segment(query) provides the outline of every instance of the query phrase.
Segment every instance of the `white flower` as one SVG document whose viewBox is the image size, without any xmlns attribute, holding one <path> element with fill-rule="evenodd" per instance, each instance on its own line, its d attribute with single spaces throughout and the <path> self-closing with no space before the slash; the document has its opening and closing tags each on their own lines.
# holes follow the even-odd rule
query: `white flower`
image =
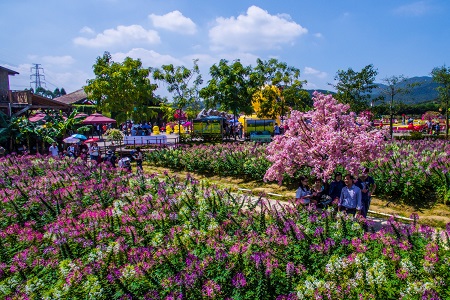
<svg viewBox="0 0 450 300">
<path fill-rule="evenodd" d="M 356 222 L 353 222 L 351 227 L 352 231 L 359 231 L 361 228 L 360 224 Z"/>
<path fill-rule="evenodd" d="M 136 272 L 134 266 L 130 265 L 127 265 L 122 269 L 122 273 L 121 277 L 125 279 L 133 278 L 136 274 Z"/>
</svg>

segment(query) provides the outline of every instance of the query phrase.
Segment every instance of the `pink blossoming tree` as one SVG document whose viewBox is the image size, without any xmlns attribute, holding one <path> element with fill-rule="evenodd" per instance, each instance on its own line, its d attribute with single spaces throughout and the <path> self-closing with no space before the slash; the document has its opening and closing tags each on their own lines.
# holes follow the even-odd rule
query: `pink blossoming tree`
<svg viewBox="0 0 450 300">
<path fill-rule="evenodd" d="M 349 105 L 340 104 L 332 96 L 315 92 L 313 95 L 314 109 L 305 113 L 293 110 L 290 117 L 286 122 L 288 128 L 284 135 L 276 136 L 273 141 L 268 147 L 268 158 L 273 164 L 266 173 L 264 179 L 270 181 L 275 180 L 281 183 L 284 173 L 292 176 L 299 169 L 304 166 L 311 167 L 311 174 L 326 180 L 329 179 L 339 165 L 352 174 L 358 173 L 362 163 L 375 160 L 383 150 L 386 132 L 372 128 L 366 116 L 357 117 L 355 113 L 349 111 Z"/>
</svg>

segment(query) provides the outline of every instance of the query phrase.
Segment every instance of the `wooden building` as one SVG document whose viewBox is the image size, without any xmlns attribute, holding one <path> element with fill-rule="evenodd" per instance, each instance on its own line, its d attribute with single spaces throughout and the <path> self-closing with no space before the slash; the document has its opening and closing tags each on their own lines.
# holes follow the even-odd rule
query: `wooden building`
<svg viewBox="0 0 450 300">
<path fill-rule="evenodd" d="M 29 115 L 30 112 L 34 110 L 48 110 L 46 109 L 60 110 L 68 112 L 71 110 L 71 105 L 41 96 L 33 94 L 30 90 L 16 91 L 10 90 L 9 80 L 9 76 L 13 76 L 19 74 L 18 72 L 5 68 L 0 66 L 0 110 L 9 116 L 19 116 L 23 114 Z"/>
</svg>

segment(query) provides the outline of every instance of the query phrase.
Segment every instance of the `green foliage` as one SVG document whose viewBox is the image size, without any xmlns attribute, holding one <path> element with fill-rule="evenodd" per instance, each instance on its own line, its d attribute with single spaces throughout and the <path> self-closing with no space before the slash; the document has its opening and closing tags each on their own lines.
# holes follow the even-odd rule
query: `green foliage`
<svg viewBox="0 0 450 300">
<path fill-rule="evenodd" d="M 98 110 L 109 113 L 114 116 L 118 123 L 120 123 L 128 119 L 139 120 L 150 120 L 154 115 L 154 111 L 148 107 L 155 104 L 155 100 L 153 96 L 153 92 L 156 88 L 156 84 L 151 84 L 149 77 L 149 69 L 142 68 L 142 64 L 139 59 L 135 60 L 128 57 L 121 63 L 114 62 L 108 52 L 105 52 L 103 56 L 97 58 L 96 62 L 93 66 L 95 78 L 87 81 L 88 85 L 83 87 L 89 99 L 95 101 Z"/>
<path fill-rule="evenodd" d="M 386 84 L 384 88 L 381 88 L 381 93 L 384 97 L 383 101 L 387 102 L 389 108 L 390 124 L 390 136 L 393 137 L 393 122 L 394 114 L 398 113 L 400 106 L 401 102 L 397 100 L 396 96 L 410 93 L 412 89 L 416 84 L 410 85 L 405 83 L 408 79 L 401 75 L 399 76 L 393 76 L 383 79 L 383 82 Z"/>
<path fill-rule="evenodd" d="M 281 93 L 280 98 L 278 102 L 273 102 L 274 106 L 279 106 L 275 109 L 280 111 L 278 115 L 288 113 L 289 107 L 296 110 L 305 111 L 312 106 L 311 95 L 301 87 L 307 81 L 300 81 L 300 70 L 294 67 L 288 65 L 284 62 L 279 62 L 276 58 L 272 58 L 267 61 L 262 61 L 261 59 L 257 59 L 257 64 L 253 70 L 253 77 L 256 77 L 258 82 L 260 89 L 264 88 L 266 85 L 278 87 Z M 271 99 L 269 94 L 268 99 Z"/>
<path fill-rule="evenodd" d="M 446 67 L 445 65 L 441 67 L 434 68 L 432 72 L 433 81 L 439 84 L 438 88 L 437 88 L 443 109 L 444 109 L 446 122 L 446 138 L 448 138 L 449 128 L 449 112 L 450 106 L 449 108 L 450 94 L 450 67 Z"/>
<path fill-rule="evenodd" d="M 339 82 L 334 86 L 338 92 L 333 96 L 341 102 L 350 105 L 351 111 L 358 112 L 368 109 L 368 102 L 370 99 L 370 94 L 376 86 L 374 83 L 378 71 L 371 64 L 366 66 L 359 72 L 357 72 L 350 68 L 346 71 L 340 69 L 334 79 Z"/>
<path fill-rule="evenodd" d="M 178 109 L 182 109 L 189 108 L 190 111 L 196 111 L 198 113 L 200 111 L 199 94 L 199 87 L 203 82 L 197 62 L 199 60 L 193 60 L 194 65 L 192 69 L 189 69 L 183 66 L 164 65 L 159 69 L 151 69 L 154 79 L 160 81 L 167 86 L 167 91 L 172 94 L 173 104 L 173 108 Z M 190 113 L 196 115 L 196 113 L 192 112 Z M 167 117 L 170 116 L 166 114 Z"/>
<path fill-rule="evenodd" d="M 55 88 L 55 90 L 53 92 L 42 87 L 38 87 L 34 93 L 34 94 L 42 96 L 48 98 L 52 99 L 60 97 L 64 95 L 66 95 L 66 90 L 65 92 L 64 88 L 58 89 L 60 88 Z"/>
<path fill-rule="evenodd" d="M 117 141 L 115 142 L 122 141 L 123 141 L 124 136 L 121 130 L 112 128 L 111 128 L 106 131 L 105 136 L 106 136 L 108 140 L 113 141 Z"/>
<path fill-rule="evenodd" d="M 235 60 L 234 62 L 229 64 L 227 60 L 223 59 L 217 64 L 212 65 L 210 69 L 211 80 L 208 81 L 208 85 L 200 91 L 200 95 L 205 99 L 205 103 L 207 107 L 214 108 L 219 105 L 222 111 L 230 111 L 237 115 L 237 113 L 242 112 L 249 114 L 252 112 L 251 97 L 258 86 L 259 88 L 257 77 L 252 72 L 252 68 L 249 66 L 243 66 L 239 60 Z"/>
<path fill-rule="evenodd" d="M 375 161 L 371 166 L 371 172 L 377 185 L 376 194 L 394 201 L 418 207 L 428 207 L 437 202 L 446 202 L 448 198 L 448 192 L 450 189 L 450 175 L 448 172 L 450 165 L 446 154 L 449 146 L 445 141 L 437 139 L 427 139 L 425 140 L 403 140 L 394 142 L 388 145 L 386 149 L 386 153 L 379 161 Z"/>
</svg>

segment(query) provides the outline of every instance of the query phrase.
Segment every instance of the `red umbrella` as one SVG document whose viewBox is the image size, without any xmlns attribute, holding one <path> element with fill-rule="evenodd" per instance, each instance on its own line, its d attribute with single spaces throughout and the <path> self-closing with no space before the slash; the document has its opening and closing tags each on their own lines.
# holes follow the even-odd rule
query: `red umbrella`
<svg viewBox="0 0 450 300">
<path fill-rule="evenodd" d="M 79 113 L 73 118 L 83 118 L 88 117 L 88 115 L 84 113 Z"/>
<path fill-rule="evenodd" d="M 46 116 L 46 114 L 44 113 L 39 113 L 29 118 L 30 123 L 31 122 L 35 122 L 42 121 Z"/>
<path fill-rule="evenodd" d="M 93 137 L 95 138 L 90 138 L 84 141 L 84 144 L 96 142 L 100 141 L 99 140 L 99 138 L 97 138 Z"/>
<path fill-rule="evenodd" d="M 99 124 L 112 123 L 116 123 L 116 120 L 106 117 L 98 113 L 95 113 L 87 117 L 83 120 L 82 124 L 88 125 Z"/>
</svg>

